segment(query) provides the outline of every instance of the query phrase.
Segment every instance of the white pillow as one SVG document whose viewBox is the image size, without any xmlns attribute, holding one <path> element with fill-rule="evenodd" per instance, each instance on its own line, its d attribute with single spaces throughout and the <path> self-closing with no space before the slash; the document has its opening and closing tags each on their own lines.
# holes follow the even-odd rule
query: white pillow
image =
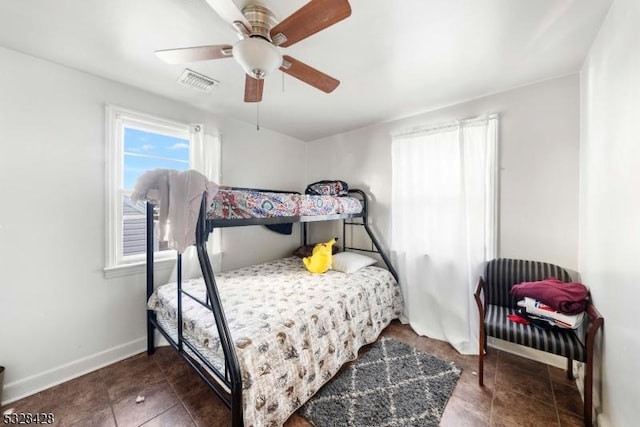
<svg viewBox="0 0 640 427">
<path fill-rule="evenodd" d="M 349 274 L 353 273 L 364 267 L 377 263 L 377 260 L 367 256 L 352 252 L 340 252 L 332 256 L 332 270 L 343 272 Z"/>
</svg>

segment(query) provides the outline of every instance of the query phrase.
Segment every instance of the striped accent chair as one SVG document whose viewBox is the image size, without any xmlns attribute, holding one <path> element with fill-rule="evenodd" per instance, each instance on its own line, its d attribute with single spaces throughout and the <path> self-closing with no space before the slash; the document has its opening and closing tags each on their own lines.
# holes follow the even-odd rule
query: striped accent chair
<svg viewBox="0 0 640 427">
<path fill-rule="evenodd" d="M 480 323 L 479 366 L 479 385 L 483 386 L 483 359 L 487 346 L 487 335 L 517 344 L 562 356 L 567 358 L 567 377 L 573 379 L 573 360 L 585 362 L 585 380 L 584 421 L 587 426 L 592 426 L 593 346 L 596 333 L 603 323 L 603 318 L 589 301 L 587 308 L 588 321 L 578 330 L 543 329 L 532 325 L 526 325 L 510 321 L 506 315 L 515 313 L 517 306 L 517 300 L 509 294 L 513 285 L 523 282 L 537 281 L 553 277 L 569 283 L 571 279 L 567 271 L 556 265 L 534 261 L 499 258 L 489 261 L 486 265 L 483 276 L 479 280 L 474 296 L 478 307 Z"/>
</svg>

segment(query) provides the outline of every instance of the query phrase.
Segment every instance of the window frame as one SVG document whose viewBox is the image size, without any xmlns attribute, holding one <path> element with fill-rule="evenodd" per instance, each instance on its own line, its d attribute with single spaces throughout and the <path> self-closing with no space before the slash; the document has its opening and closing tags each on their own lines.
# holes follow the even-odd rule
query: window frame
<svg viewBox="0 0 640 427">
<path fill-rule="evenodd" d="M 123 195 L 128 193 L 124 187 L 123 177 L 124 159 L 124 131 L 125 127 L 187 139 L 190 145 L 189 162 L 189 168 L 193 168 L 194 160 L 194 133 L 203 132 L 202 125 L 178 122 L 112 105 L 106 105 L 106 123 L 105 127 L 106 143 L 106 225 L 105 265 L 104 272 L 106 278 L 124 276 L 145 272 L 146 254 L 123 256 Z M 154 252 L 154 262 L 156 268 L 169 269 L 173 267 L 176 257 L 176 250 L 164 250 Z"/>
</svg>

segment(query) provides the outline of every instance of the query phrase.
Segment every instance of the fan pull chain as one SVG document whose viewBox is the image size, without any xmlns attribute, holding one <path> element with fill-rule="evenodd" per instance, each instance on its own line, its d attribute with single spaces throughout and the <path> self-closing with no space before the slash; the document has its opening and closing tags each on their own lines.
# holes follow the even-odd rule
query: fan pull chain
<svg viewBox="0 0 640 427">
<path fill-rule="evenodd" d="M 260 129 L 260 110 L 259 108 L 260 102 L 256 102 L 256 130 L 259 131 Z"/>
<path fill-rule="evenodd" d="M 285 73 L 283 72 L 281 72 L 282 80 L 282 91 L 284 94 L 285 90 Z"/>
</svg>

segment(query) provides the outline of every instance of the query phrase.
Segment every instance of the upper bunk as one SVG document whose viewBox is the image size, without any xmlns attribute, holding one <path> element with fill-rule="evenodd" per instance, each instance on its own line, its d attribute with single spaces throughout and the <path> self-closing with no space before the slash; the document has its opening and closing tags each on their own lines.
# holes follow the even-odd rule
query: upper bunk
<svg viewBox="0 0 640 427">
<path fill-rule="evenodd" d="M 210 181 L 202 174 L 194 170 L 180 171 L 164 169 L 156 169 L 144 173 L 138 179 L 131 197 L 132 201 L 145 200 L 159 209 L 157 213 L 162 226 L 175 219 L 181 225 L 199 209 L 198 218 L 206 223 L 206 228 L 209 232 L 216 228 L 322 221 L 367 217 L 367 197 L 363 191 L 356 189 L 349 189 L 347 182 L 336 180 L 319 181 L 308 186 L 303 195 L 298 192 L 238 187 L 220 186 Z"/>
<path fill-rule="evenodd" d="M 178 245 L 187 245 L 195 244 L 199 251 L 207 249 L 204 245 L 213 229 L 247 226 L 263 225 L 279 233 L 291 234 L 291 224 L 302 223 L 302 244 L 307 245 L 307 222 L 342 220 L 343 240 L 345 236 L 345 225 L 362 226 L 372 242 L 371 249 L 345 246 L 346 249 L 378 253 L 397 281 L 397 275 L 390 261 L 369 226 L 368 215 L 368 198 L 364 191 L 357 189 L 350 189 L 345 181 L 331 180 L 319 181 L 308 186 L 304 194 L 297 192 L 239 187 L 221 186 L 211 183 L 201 174 L 192 170 L 184 172 L 165 170 L 147 171 L 139 178 L 134 192 L 137 198 L 147 200 L 147 261 L 153 263 L 153 235 L 156 221 L 160 224 L 161 235 L 164 224 L 172 222 L 170 207 L 179 206 L 178 210 L 188 209 L 190 218 L 197 218 L 195 226 L 195 241 L 179 240 Z M 167 182 L 172 182 L 171 177 L 179 177 L 178 185 L 167 188 Z M 177 236 L 187 236 L 183 227 Z M 290 226 L 272 227 L 286 224 Z M 198 199 L 193 198 L 199 192 Z M 179 221 L 187 217 L 178 217 Z"/>
<path fill-rule="evenodd" d="M 314 195 L 274 190 L 221 186 L 211 202 L 206 208 L 206 226 L 208 233 L 215 228 L 309 222 L 359 218 L 367 218 L 367 198 L 364 192 L 358 189 L 349 189 L 345 195 Z"/>
<path fill-rule="evenodd" d="M 202 248 L 210 233 L 217 228 L 222 228 L 259 225 L 271 226 L 277 224 L 309 223 L 323 221 L 342 220 L 343 241 L 345 237 L 345 225 L 362 225 L 371 242 L 371 249 L 359 248 L 345 245 L 344 249 L 375 253 L 379 255 L 396 280 L 398 280 L 398 275 L 385 252 L 369 226 L 368 215 L 368 198 L 364 191 L 357 189 L 346 189 L 338 195 L 314 195 L 274 190 L 220 186 L 211 203 L 206 202 L 207 198 L 203 196 L 196 231 L 196 246 Z M 302 233 L 303 244 L 307 244 L 307 229 L 303 226 Z M 353 219 L 360 219 L 354 223 Z"/>
</svg>

